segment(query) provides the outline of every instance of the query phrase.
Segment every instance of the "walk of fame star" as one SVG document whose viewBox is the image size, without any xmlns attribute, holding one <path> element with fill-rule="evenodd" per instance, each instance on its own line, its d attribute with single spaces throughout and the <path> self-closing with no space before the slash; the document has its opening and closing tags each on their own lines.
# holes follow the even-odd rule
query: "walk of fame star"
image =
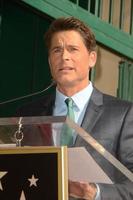
<svg viewBox="0 0 133 200">
<path fill-rule="evenodd" d="M 30 182 L 30 187 L 33 185 L 37 187 L 36 181 L 37 183 L 38 179 L 39 178 L 35 178 L 34 173 L 30 179 L 28 179 Z"/>
<path fill-rule="evenodd" d="M 4 175 L 5 176 L 8 172 L 4 171 L 0 171 L 0 181 Z M 0 190 L 4 191 L 3 190 L 3 189 L 1 181 L 0 182 Z"/>
</svg>

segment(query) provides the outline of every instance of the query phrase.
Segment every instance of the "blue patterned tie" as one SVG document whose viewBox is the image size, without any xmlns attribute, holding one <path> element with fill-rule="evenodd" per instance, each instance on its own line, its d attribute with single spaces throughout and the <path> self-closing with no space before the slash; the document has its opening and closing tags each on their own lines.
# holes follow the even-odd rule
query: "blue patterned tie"
<svg viewBox="0 0 133 200">
<path fill-rule="evenodd" d="M 73 138 L 72 133 L 73 135 L 73 130 L 66 124 L 64 124 L 62 128 L 61 137 L 61 145 L 63 145 L 72 146 L 73 142 Z M 75 117 L 74 116 L 73 106 L 73 102 L 72 98 L 67 98 L 65 101 L 65 102 L 67 106 L 67 115 L 70 119 L 74 121 Z"/>
</svg>

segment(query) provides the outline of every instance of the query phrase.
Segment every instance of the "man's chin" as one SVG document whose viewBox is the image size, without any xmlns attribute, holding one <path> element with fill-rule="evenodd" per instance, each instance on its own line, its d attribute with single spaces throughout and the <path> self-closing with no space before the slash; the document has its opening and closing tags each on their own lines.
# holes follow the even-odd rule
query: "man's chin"
<svg viewBox="0 0 133 200">
<path fill-rule="evenodd" d="M 57 85 L 58 84 L 61 86 L 68 87 L 72 87 L 74 85 L 74 81 L 66 80 L 62 79 L 64 80 L 57 81 Z"/>
</svg>

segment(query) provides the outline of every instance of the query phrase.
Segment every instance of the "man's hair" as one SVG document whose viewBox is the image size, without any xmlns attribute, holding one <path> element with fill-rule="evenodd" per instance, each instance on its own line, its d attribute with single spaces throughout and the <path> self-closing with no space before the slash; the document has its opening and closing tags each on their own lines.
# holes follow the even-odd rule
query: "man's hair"
<svg viewBox="0 0 133 200">
<path fill-rule="evenodd" d="M 45 34 L 44 37 L 45 43 L 49 52 L 49 50 L 51 46 L 51 41 L 54 34 L 58 32 L 64 31 L 68 31 L 73 30 L 78 32 L 81 36 L 83 40 L 85 45 L 89 52 L 92 51 L 94 51 L 96 48 L 96 42 L 95 37 L 91 30 L 85 23 L 74 17 L 62 17 L 57 19 L 52 22 L 48 30 Z"/>
</svg>

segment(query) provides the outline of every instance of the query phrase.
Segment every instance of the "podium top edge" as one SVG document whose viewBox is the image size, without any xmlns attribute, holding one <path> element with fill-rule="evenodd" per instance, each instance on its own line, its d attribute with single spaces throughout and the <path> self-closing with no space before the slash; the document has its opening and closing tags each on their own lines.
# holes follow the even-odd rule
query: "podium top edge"
<svg viewBox="0 0 133 200">
<path fill-rule="evenodd" d="M 0 125 L 16 125 L 20 123 L 20 122 L 25 125 L 35 124 L 50 123 L 64 123 L 66 120 L 66 116 L 33 116 L 29 117 L 12 117 L 4 118 L 0 118 Z"/>
</svg>

